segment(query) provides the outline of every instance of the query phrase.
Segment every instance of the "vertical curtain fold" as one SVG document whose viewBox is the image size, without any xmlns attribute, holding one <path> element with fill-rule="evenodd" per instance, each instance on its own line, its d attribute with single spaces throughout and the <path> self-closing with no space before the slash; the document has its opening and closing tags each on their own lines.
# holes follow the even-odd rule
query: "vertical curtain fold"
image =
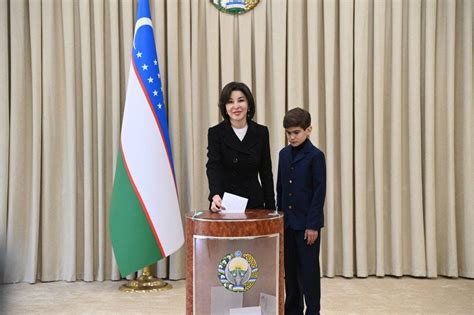
<svg viewBox="0 0 474 315">
<path fill-rule="evenodd" d="M 288 20 L 287 15 L 289 2 L 285 1 L 274 1 L 266 0 L 267 14 L 267 32 L 266 37 L 268 42 L 267 47 L 269 53 L 267 55 L 267 61 L 269 69 L 267 73 L 268 77 L 267 82 L 269 96 L 266 105 L 260 104 L 256 106 L 265 106 L 266 116 L 270 118 L 265 122 L 270 131 L 270 147 L 272 151 L 272 158 L 274 179 L 276 179 L 276 170 L 278 153 L 286 139 L 282 129 L 282 125 L 284 114 L 287 109 L 287 99 L 288 95 L 287 82 L 287 38 Z"/>
<path fill-rule="evenodd" d="M 438 181 L 436 186 L 437 234 L 438 262 L 439 273 L 457 276 L 457 249 L 455 245 L 456 239 L 455 206 L 454 193 L 454 166 L 453 135 L 454 87 L 454 52 L 455 36 L 453 24 L 455 20 L 455 3 L 439 1 L 437 11 L 438 25 L 436 51 L 439 52 L 436 57 L 436 114 L 435 129 L 436 149 L 435 155 L 436 163 L 436 175 L 438 179 L 443 178 L 442 182 Z"/>
<path fill-rule="evenodd" d="M 324 66 L 325 97 L 324 101 L 326 114 L 325 118 L 327 131 L 326 136 L 326 148 L 320 148 L 324 151 L 327 158 L 327 177 L 334 180 L 327 181 L 326 200 L 325 204 L 326 212 L 325 216 L 326 236 L 325 240 L 322 235 L 321 253 L 323 274 L 331 276 L 341 272 L 340 268 L 336 269 L 335 265 L 335 261 L 340 259 L 341 255 L 338 249 L 342 246 L 342 242 L 335 238 L 341 229 L 340 218 L 340 195 L 334 195 L 340 190 L 337 184 L 336 166 L 338 162 L 337 156 L 335 155 L 337 143 L 336 142 L 335 132 L 340 126 L 334 126 L 334 114 L 336 105 L 335 94 L 334 79 L 336 75 L 336 62 L 335 58 L 336 40 L 336 2 L 324 2 L 323 7 L 324 25 L 323 23 L 324 61 Z M 347 248 L 343 248 L 342 251 L 347 253 Z M 351 228 L 346 225 L 343 229 Z M 345 273 L 344 276 L 350 276 Z"/>
<path fill-rule="evenodd" d="M 8 191 L 9 171 L 9 163 L 10 145 L 9 141 L 10 135 L 10 97 L 9 93 L 10 87 L 10 58 L 9 53 L 10 49 L 9 38 L 9 4 L 3 0 L 0 4 L 0 63 L 1 67 L 0 76 L 0 258 L 0 282 L 3 277 L 3 273 L 5 261 L 5 255 L 7 228 Z"/>
<path fill-rule="evenodd" d="M 79 270 L 79 273 L 82 268 L 84 280 L 91 281 L 94 270 L 93 264 L 95 255 L 94 250 L 94 234 L 92 229 L 94 212 L 94 191 L 95 187 L 94 180 L 94 159 L 92 147 L 94 142 L 93 129 L 93 87 L 91 78 L 93 78 L 92 53 L 93 49 L 92 42 L 92 35 L 91 10 L 90 3 L 85 1 L 78 2 L 79 22 L 80 27 L 78 40 L 80 47 L 79 71 L 80 90 L 81 94 L 79 100 L 83 105 L 78 107 L 80 109 L 77 120 L 82 127 L 78 132 L 78 142 L 80 146 L 78 157 L 78 191 L 77 198 L 79 207 L 83 211 L 78 211 L 77 218 L 77 228 L 78 232 L 77 237 L 78 248 L 83 254 L 82 259 L 77 262 Z"/>
<path fill-rule="evenodd" d="M 66 2 L 56 5 L 51 2 L 44 2 L 42 6 L 41 16 L 48 16 L 50 19 L 43 19 L 42 28 L 42 62 L 43 68 L 41 73 L 37 77 L 43 75 L 43 97 L 34 100 L 42 103 L 42 111 L 38 114 L 42 121 L 41 136 L 42 147 L 41 152 L 41 182 L 38 186 L 41 191 L 40 214 L 40 240 L 39 249 L 41 260 L 38 272 L 41 279 L 49 281 L 64 277 L 68 281 L 76 280 L 76 216 L 77 212 L 76 197 L 77 188 L 75 183 L 76 171 L 75 136 L 76 132 L 75 113 L 75 80 L 74 64 L 75 56 L 73 28 L 71 18 L 73 18 L 71 4 Z M 37 56 L 36 52 L 31 51 L 31 56 Z"/>
<path fill-rule="evenodd" d="M 354 10 L 355 2 L 347 0 L 340 2 L 337 9 L 338 15 L 335 20 L 336 24 L 335 62 L 336 72 L 334 77 L 326 77 L 325 81 L 334 80 L 334 104 L 326 103 L 327 107 L 335 106 L 333 117 L 328 121 L 327 128 L 332 130 L 334 134 L 335 155 L 326 154 L 328 160 L 333 162 L 336 174 L 334 181 L 340 186 L 340 192 L 334 192 L 333 199 L 340 199 L 340 221 L 334 223 L 342 225 L 340 240 L 342 244 L 342 270 L 336 273 L 351 277 L 355 274 L 354 269 L 354 262 L 357 258 L 355 251 L 355 242 L 356 235 L 354 207 L 355 198 L 354 193 L 354 156 L 355 152 L 354 141 L 354 110 L 353 106 L 354 84 Z M 335 228 L 328 224 L 328 229 Z M 327 210 L 332 211 L 328 204 Z M 331 61 L 327 59 L 326 64 Z"/>
<path fill-rule="evenodd" d="M 408 185 L 410 193 L 409 199 L 410 203 L 408 208 L 409 214 L 408 218 L 409 224 L 408 228 L 411 247 L 409 254 L 411 260 L 409 269 L 414 276 L 426 276 L 425 251 L 423 215 L 422 184 L 421 125 L 421 112 L 420 108 L 421 94 L 421 6 L 421 0 L 409 1 L 408 12 L 408 45 L 407 49 L 408 59 L 407 63 L 408 69 L 406 81 L 408 86 L 407 97 L 408 131 L 409 131 L 407 140 L 408 144 Z"/>
<path fill-rule="evenodd" d="M 41 38 L 42 34 L 41 13 L 41 6 L 38 2 L 30 6 L 27 1 L 9 2 L 9 40 L 10 71 L 8 79 L 10 85 L 9 96 L 10 120 L 9 127 L 10 143 L 9 160 L 8 194 L 4 282 L 16 282 L 20 281 L 35 282 L 38 277 L 37 271 L 41 262 L 38 256 L 41 194 L 40 187 L 41 183 L 42 137 L 42 67 Z M 16 20 L 20 16 L 24 18 Z"/>
<path fill-rule="evenodd" d="M 251 43 L 252 45 L 251 58 L 254 64 L 252 71 L 253 90 L 259 92 L 255 94 L 255 101 L 257 105 L 256 110 L 256 117 L 261 123 L 266 124 L 271 121 L 269 107 L 271 103 L 270 99 L 271 93 L 269 93 L 270 88 L 268 71 L 270 64 L 267 56 L 271 51 L 268 47 L 268 42 L 267 35 L 269 24 L 266 18 L 268 2 L 263 0 L 254 10 L 251 19 L 252 27 L 250 35 Z"/>
<path fill-rule="evenodd" d="M 455 132 L 455 165 L 456 181 L 455 185 L 457 206 L 456 212 L 458 259 L 459 275 L 473 278 L 474 274 L 472 267 L 474 263 L 474 251 L 464 250 L 468 248 L 474 248 L 474 232 L 470 225 L 474 220 L 474 197 L 472 184 L 474 180 L 474 115 L 473 102 L 474 98 L 473 61 L 474 46 L 473 41 L 474 26 L 473 22 L 474 8 L 472 1 L 464 0 L 456 8 L 456 30 L 455 83 Z"/>
<path fill-rule="evenodd" d="M 423 92 L 422 96 L 423 136 L 422 146 L 423 150 L 423 189 L 424 211 L 425 241 L 426 245 L 427 277 L 433 277 L 437 275 L 436 218 L 436 198 L 434 198 L 436 193 L 435 150 L 435 102 L 436 52 L 436 35 L 437 31 L 436 22 L 436 1 L 426 1 L 424 8 L 425 15 L 424 24 L 424 38 L 422 51 L 424 57 L 422 65 L 423 72 L 422 79 L 424 83 L 421 88 Z"/>
<path fill-rule="evenodd" d="M 191 86 L 191 30 L 190 26 L 191 18 L 191 1 L 180 1 L 177 6 L 167 6 L 167 19 L 168 40 L 166 48 L 168 49 L 168 77 L 164 78 L 169 82 L 179 82 L 182 84 L 168 84 L 168 100 L 167 105 L 169 126 L 170 130 L 174 130 L 173 136 L 181 140 L 180 142 L 174 141 L 172 148 L 177 183 L 178 187 L 184 187 L 179 191 L 180 203 L 181 209 L 192 209 L 191 198 L 189 198 L 192 182 L 186 174 L 192 173 L 192 160 L 185 158 L 192 155 L 192 134 L 193 130 L 192 126 L 193 116 L 186 114 L 191 112 L 192 97 Z M 183 263 L 185 260 L 185 250 L 183 248 L 170 257 L 169 262 L 169 272 L 162 274 L 162 277 L 179 278 L 185 274 L 185 268 Z"/>
<path fill-rule="evenodd" d="M 388 63 L 386 59 L 388 53 L 386 36 L 388 29 L 387 17 L 389 12 L 387 1 L 374 1 L 373 9 L 372 36 L 373 47 L 371 51 L 373 58 L 373 62 L 369 70 L 372 72 L 372 87 L 368 88 L 368 93 L 372 94 L 373 118 L 373 146 L 374 198 L 373 203 L 374 207 L 374 211 L 375 269 L 373 272 L 378 276 L 382 276 L 385 274 L 386 258 L 387 247 L 388 248 L 386 233 L 387 218 L 386 209 L 388 208 L 386 182 L 389 175 L 387 171 L 387 146 L 385 140 L 387 136 L 387 115 L 389 108 L 387 108 L 387 83 Z"/>
<path fill-rule="evenodd" d="M 391 3 L 391 54 L 390 59 L 391 65 L 390 74 L 391 72 L 389 89 L 391 98 L 389 101 L 390 111 L 390 137 L 388 141 L 390 145 L 390 205 L 389 210 L 390 220 L 390 226 L 391 254 L 389 260 L 391 264 L 390 269 L 387 271 L 399 277 L 403 274 L 403 253 L 401 240 L 403 239 L 402 222 L 402 203 L 403 199 L 402 190 L 402 172 L 403 166 L 402 129 L 406 129 L 402 125 L 402 93 L 401 89 L 402 79 L 402 35 L 403 3 L 400 1 L 395 1 Z"/>
</svg>

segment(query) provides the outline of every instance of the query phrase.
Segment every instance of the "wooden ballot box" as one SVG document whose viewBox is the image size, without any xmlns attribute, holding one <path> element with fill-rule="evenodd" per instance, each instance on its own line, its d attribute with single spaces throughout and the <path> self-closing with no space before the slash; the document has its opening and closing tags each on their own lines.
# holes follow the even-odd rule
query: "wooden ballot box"
<svg viewBox="0 0 474 315">
<path fill-rule="evenodd" d="M 212 213 L 208 210 L 187 213 L 186 220 L 187 262 L 186 285 L 186 314 L 202 315 L 207 314 L 215 315 L 228 314 L 258 314 L 271 315 L 284 313 L 283 303 L 284 299 L 283 264 L 283 214 L 274 211 L 262 210 L 248 210 L 244 213 Z"/>
</svg>

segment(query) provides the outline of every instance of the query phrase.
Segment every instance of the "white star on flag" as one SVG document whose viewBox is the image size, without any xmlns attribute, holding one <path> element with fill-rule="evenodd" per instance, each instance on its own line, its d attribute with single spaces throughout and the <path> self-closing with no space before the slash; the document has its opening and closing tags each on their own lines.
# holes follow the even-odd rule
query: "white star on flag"
<svg viewBox="0 0 474 315">
<path fill-rule="evenodd" d="M 143 57 L 142 56 L 142 53 L 140 51 L 135 55 L 139 58 Z"/>
<path fill-rule="evenodd" d="M 153 78 L 151 77 L 149 77 L 148 80 L 149 83 L 153 83 Z"/>
<path fill-rule="evenodd" d="M 148 70 L 148 65 L 147 64 L 143 64 L 142 67 L 143 70 Z"/>
<path fill-rule="evenodd" d="M 154 96 L 158 96 L 158 92 L 155 90 L 154 89 L 153 94 Z"/>
</svg>

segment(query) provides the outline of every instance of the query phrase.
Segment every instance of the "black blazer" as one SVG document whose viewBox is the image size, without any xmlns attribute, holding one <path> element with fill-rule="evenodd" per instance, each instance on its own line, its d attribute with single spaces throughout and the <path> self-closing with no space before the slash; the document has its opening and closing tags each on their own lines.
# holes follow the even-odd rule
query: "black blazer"
<svg viewBox="0 0 474 315">
<path fill-rule="evenodd" d="M 224 121 L 208 129 L 208 160 L 206 166 L 210 192 L 208 201 L 212 201 L 212 197 L 217 194 L 222 197 L 224 192 L 232 193 L 243 197 L 248 198 L 247 209 L 256 208 L 275 209 L 275 202 L 273 178 L 271 161 L 268 128 L 252 121 L 248 121 L 248 129 L 243 141 L 239 139 L 233 130 L 229 121 L 224 119 Z M 261 185 L 258 178 L 260 175 Z"/>
</svg>

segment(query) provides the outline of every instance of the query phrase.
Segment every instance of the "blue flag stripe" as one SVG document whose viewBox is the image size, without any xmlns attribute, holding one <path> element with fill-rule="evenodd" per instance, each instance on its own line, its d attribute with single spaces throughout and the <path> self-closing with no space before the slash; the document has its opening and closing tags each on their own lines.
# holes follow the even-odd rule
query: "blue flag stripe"
<svg viewBox="0 0 474 315">
<path fill-rule="evenodd" d="M 164 137 L 168 154 L 174 174 L 174 162 L 173 162 L 170 139 L 168 129 L 168 123 L 166 113 L 166 106 L 164 101 L 164 97 L 158 58 L 156 51 L 153 28 L 151 22 L 151 18 L 148 0 L 140 0 L 138 10 L 134 41 L 134 46 L 132 50 L 132 60 L 137 71 L 137 75 L 142 83 L 146 95 L 149 100 L 158 119 L 161 131 Z"/>
</svg>

